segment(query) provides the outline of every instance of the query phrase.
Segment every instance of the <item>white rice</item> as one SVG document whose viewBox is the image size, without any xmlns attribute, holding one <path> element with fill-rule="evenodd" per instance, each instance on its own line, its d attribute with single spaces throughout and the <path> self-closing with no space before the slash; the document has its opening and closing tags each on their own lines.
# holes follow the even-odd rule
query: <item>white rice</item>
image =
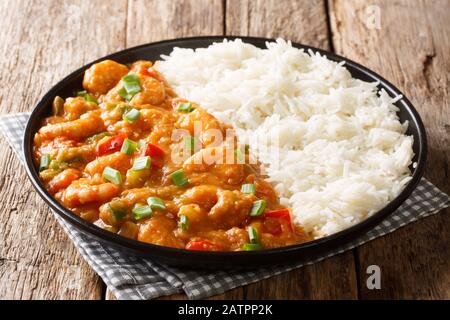
<svg viewBox="0 0 450 320">
<path fill-rule="evenodd" d="M 396 197 L 412 176 L 408 167 L 411 163 L 413 138 L 404 134 L 408 123 L 401 124 L 396 114 L 397 109 L 393 104 L 399 97 L 392 99 L 385 91 L 377 92 L 376 83 L 364 82 L 353 78 L 343 65 L 331 61 L 321 55 L 293 48 L 289 42 L 279 39 L 274 43 L 267 43 L 267 49 L 260 49 L 239 40 L 216 43 L 208 47 L 196 50 L 175 48 L 169 56 L 163 56 L 157 66 L 180 96 L 197 102 L 218 118 L 233 125 L 242 143 L 250 143 L 251 151 L 258 159 L 281 198 L 282 203 L 292 208 L 295 221 L 317 237 L 325 236 L 342 230 L 368 217 Z"/>
</svg>

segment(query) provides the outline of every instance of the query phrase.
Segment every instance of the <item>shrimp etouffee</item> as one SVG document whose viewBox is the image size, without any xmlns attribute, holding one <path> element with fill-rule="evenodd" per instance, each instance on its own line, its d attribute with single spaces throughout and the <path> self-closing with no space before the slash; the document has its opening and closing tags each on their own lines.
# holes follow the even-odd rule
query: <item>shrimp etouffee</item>
<svg viewBox="0 0 450 320">
<path fill-rule="evenodd" d="M 231 127 L 218 120 L 195 103 L 178 97 L 150 61 L 138 61 L 129 65 L 106 60 L 93 65 L 85 72 L 81 90 L 72 97 L 55 97 L 51 116 L 45 119 L 34 138 L 34 158 L 42 183 L 55 199 L 78 216 L 107 230 L 128 238 L 157 245 L 194 250 L 219 251 L 254 250 L 279 247 L 306 241 L 311 237 L 292 221 L 290 210 L 280 205 L 276 192 L 260 173 L 258 164 L 251 164 L 248 147 L 239 145 Z"/>
</svg>

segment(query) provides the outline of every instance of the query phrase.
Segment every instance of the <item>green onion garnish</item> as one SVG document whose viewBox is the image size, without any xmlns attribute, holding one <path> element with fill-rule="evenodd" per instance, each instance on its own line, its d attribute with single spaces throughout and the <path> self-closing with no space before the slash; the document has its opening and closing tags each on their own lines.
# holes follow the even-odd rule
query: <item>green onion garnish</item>
<svg viewBox="0 0 450 320">
<path fill-rule="evenodd" d="M 51 160 L 50 165 L 49 163 L 49 168 L 55 170 L 62 170 L 66 169 L 69 165 L 67 162 L 59 160 Z"/>
<path fill-rule="evenodd" d="M 122 76 L 122 81 L 126 83 L 133 83 L 140 82 L 140 81 L 139 77 L 135 74 L 131 73 L 132 74 L 128 74 L 123 77 Z"/>
<path fill-rule="evenodd" d="M 117 185 L 119 185 L 122 183 L 122 179 L 121 175 L 119 171 L 107 166 L 104 170 L 102 176 L 105 180 L 109 181 Z"/>
<path fill-rule="evenodd" d="M 135 122 L 139 119 L 141 114 L 139 110 L 135 109 L 131 109 L 131 110 L 124 114 L 123 117 L 124 120 L 130 123 L 134 123 Z"/>
<path fill-rule="evenodd" d="M 98 102 L 95 97 L 91 96 L 86 90 L 82 90 L 77 92 L 77 96 L 82 97 L 83 97 L 85 101 L 90 102 L 92 102 L 98 104 Z"/>
<path fill-rule="evenodd" d="M 122 97 L 128 101 L 132 99 L 134 95 L 127 93 L 126 89 L 123 87 L 116 92 Z"/>
<path fill-rule="evenodd" d="M 242 193 L 251 194 L 255 194 L 256 192 L 256 185 L 254 184 L 243 184 L 241 187 L 241 191 Z"/>
<path fill-rule="evenodd" d="M 189 227 L 189 222 L 188 217 L 184 215 L 180 215 L 179 226 L 180 226 L 182 230 L 187 230 Z"/>
<path fill-rule="evenodd" d="M 143 156 L 145 157 L 140 157 L 135 159 L 133 164 L 133 168 L 132 169 L 137 171 L 146 169 L 150 169 L 151 164 L 151 160 L 150 156 Z"/>
<path fill-rule="evenodd" d="M 147 143 L 146 139 L 140 139 L 138 142 L 138 147 L 140 148 L 144 147 Z"/>
<path fill-rule="evenodd" d="M 86 139 L 86 142 L 91 143 L 97 142 L 98 141 L 104 137 L 112 135 L 107 131 L 106 131 L 94 135 Z"/>
<path fill-rule="evenodd" d="M 259 216 L 264 212 L 266 205 L 266 204 L 265 200 L 257 200 L 253 202 L 253 206 L 250 213 L 250 216 L 255 217 L 255 216 Z"/>
<path fill-rule="evenodd" d="M 124 84 L 124 85 L 118 92 L 120 96 L 124 98 L 129 101 L 133 98 L 133 96 L 141 91 L 140 81 L 138 76 L 135 74 L 129 74 L 121 78 Z"/>
<path fill-rule="evenodd" d="M 132 155 L 135 151 L 138 145 L 137 143 L 127 138 L 124 141 L 121 148 L 121 152 L 128 155 Z"/>
<path fill-rule="evenodd" d="M 185 185 L 189 182 L 184 173 L 182 169 L 179 169 L 171 174 L 171 177 L 173 181 L 176 186 L 181 187 Z"/>
<path fill-rule="evenodd" d="M 261 250 L 262 248 L 260 244 L 250 243 L 248 243 L 243 245 L 242 250 L 246 251 Z"/>
<path fill-rule="evenodd" d="M 50 155 L 46 154 L 42 154 L 40 158 L 39 172 L 40 171 L 44 171 L 42 170 L 48 169 L 49 166 L 51 161 Z"/>
<path fill-rule="evenodd" d="M 114 219 L 117 221 L 121 220 L 126 216 L 127 212 L 126 208 L 119 208 L 115 207 L 110 204 L 108 204 L 109 208 L 111 211 Z"/>
<path fill-rule="evenodd" d="M 239 164 L 240 163 L 244 163 L 244 157 L 240 148 L 236 149 L 236 156 Z"/>
<path fill-rule="evenodd" d="M 132 209 L 132 212 L 134 216 L 137 220 L 151 216 L 153 213 L 153 212 L 150 206 L 146 205 L 142 205 L 144 206 L 138 206 Z"/>
<path fill-rule="evenodd" d="M 184 136 L 183 138 L 185 145 L 186 150 L 191 153 L 195 151 L 196 145 L 196 141 L 195 137 L 191 136 Z"/>
<path fill-rule="evenodd" d="M 178 111 L 182 112 L 189 113 L 192 111 L 193 111 L 192 104 L 189 102 L 184 102 L 186 103 L 182 103 L 178 105 L 177 110 Z"/>
<path fill-rule="evenodd" d="M 158 209 L 165 210 L 166 208 L 164 201 L 162 199 L 155 197 L 149 197 L 147 200 L 148 205 L 153 209 Z"/>
<path fill-rule="evenodd" d="M 260 243 L 259 242 L 259 236 L 257 230 L 253 226 L 249 226 L 248 228 L 247 226 L 247 230 L 250 242 L 254 244 Z"/>
</svg>

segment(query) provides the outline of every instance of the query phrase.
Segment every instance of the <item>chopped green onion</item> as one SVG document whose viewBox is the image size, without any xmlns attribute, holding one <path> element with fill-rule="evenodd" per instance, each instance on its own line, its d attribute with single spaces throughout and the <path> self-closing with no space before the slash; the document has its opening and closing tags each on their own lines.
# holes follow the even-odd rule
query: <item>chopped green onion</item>
<svg viewBox="0 0 450 320">
<path fill-rule="evenodd" d="M 117 102 L 107 102 L 103 104 L 105 105 L 103 106 L 105 106 L 107 110 L 111 110 L 115 108 L 118 104 Z"/>
<path fill-rule="evenodd" d="M 140 148 L 144 147 L 147 143 L 146 139 L 140 139 L 138 142 L 138 147 Z"/>
<path fill-rule="evenodd" d="M 254 184 L 243 184 L 241 187 L 241 191 L 242 193 L 251 194 L 255 194 L 256 192 L 256 185 Z"/>
<path fill-rule="evenodd" d="M 62 170 L 67 168 L 69 164 L 67 162 L 58 160 L 51 160 L 49 167 L 50 169 L 57 170 Z"/>
<path fill-rule="evenodd" d="M 192 111 L 193 111 L 192 104 L 189 102 L 184 102 L 186 103 L 182 103 L 178 105 L 177 110 L 178 111 L 182 112 L 189 113 Z"/>
<path fill-rule="evenodd" d="M 107 166 L 104 170 L 102 176 L 105 180 L 109 181 L 117 185 L 119 185 L 122 183 L 122 179 L 121 175 L 119 171 Z"/>
<path fill-rule="evenodd" d="M 189 227 L 189 222 L 188 217 L 184 215 L 180 215 L 179 226 L 180 226 L 182 230 L 187 230 Z"/>
<path fill-rule="evenodd" d="M 134 123 L 135 122 L 139 119 L 141 114 L 139 110 L 135 109 L 131 109 L 131 110 L 124 114 L 123 117 L 124 120 L 130 123 Z"/>
<path fill-rule="evenodd" d="M 135 151 L 138 145 L 137 144 L 137 143 L 127 138 L 128 139 L 125 139 L 123 143 L 121 148 L 121 152 L 128 155 L 132 155 Z"/>
<path fill-rule="evenodd" d="M 77 96 L 82 97 L 83 97 L 85 101 L 90 102 L 92 102 L 98 104 L 98 102 L 95 97 L 91 96 L 86 90 L 82 90 L 82 91 L 77 92 Z"/>
<path fill-rule="evenodd" d="M 117 227 L 115 226 L 107 226 L 103 228 L 105 229 L 103 230 L 106 230 L 110 232 L 117 233 L 119 231 Z"/>
<path fill-rule="evenodd" d="M 133 98 L 133 96 L 141 91 L 140 81 L 138 76 L 135 74 L 129 74 L 121 78 L 124 84 L 124 85 L 118 92 L 120 96 L 124 98 L 129 101 Z"/>
<path fill-rule="evenodd" d="M 151 160 L 150 156 L 143 156 L 145 157 L 140 157 L 135 159 L 133 164 L 133 168 L 132 169 L 137 171 L 146 169 L 150 169 L 151 164 Z"/>
<path fill-rule="evenodd" d="M 52 108 L 52 112 L 54 116 L 62 115 L 64 110 L 64 99 L 59 96 L 56 96 L 53 101 Z"/>
<path fill-rule="evenodd" d="M 141 90 L 141 88 L 139 82 L 125 82 L 124 85 L 124 87 L 127 93 L 130 94 L 135 94 L 140 92 Z"/>
<path fill-rule="evenodd" d="M 92 143 L 96 142 L 105 137 L 112 135 L 107 131 L 103 132 L 102 132 L 89 137 L 90 138 L 87 138 L 86 142 L 91 143 Z"/>
<path fill-rule="evenodd" d="M 164 201 L 162 199 L 155 197 L 149 197 L 147 200 L 148 205 L 153 209 L 158 209 L 165 210 L 166 208 Z"/>
<path fill-rule="evenodd" d="M 195 151 L 196 145 L 196 141 L 195 137 L 185 135 L 183 138 L 185 145 L 186 150 L 191 153 Z"/>
<path fill-rule="evenodd" d="M 136 220 L 142 219 L 143 218 L 150 217 L 153 213 L 153 212 L 150 206 L 146 205 L 142 206 L 140 206 L 133 208 L 132 212 Z"/>
<path fill-rule="evenodd" d="M 240 149 L 239 147 L 237 150 L 236 148 L 236 155 L 238 162 L 239 163 L 243 163 L 244 161 L 244 157 L 241 150 Z"/>
<path fill-rule="evenodd" d="M 185 185 L 189 182 L 184 173 L 182 169 L 179 169 L 171 174 L 171 177 L 173 181 L 176 186 L 181 187 Z"/>
<path fill-rule="evenodd" d="M 262 248 L 260 244 L 250 243 L 248 243 L 243 245 L 242 250 L 246 251 L 261 250 Z"/>
<path fill-rule="evenodd" d="M 117 103 L 119 104 L 115 107 L 119 109 L 122 115 L 126 113 L 130 110 L 131 110 L 131 108 L 129 104 L 124 102 L 120 102 L 122 103 Z"/>
<path fill-rule="evenodd" d="M 46 154 L 42 154 L 40 158 L 40 162 L 39 171 L 44 171 L 42 170 L 48 169 L 51 161 L 50 155 Z"/>
<path fill-rule="evenodd" d="M 116 92 L 122 97 L 128 101 L 132 99 L 134 95 L 128 93 L 124 87 L 123 87 Z"/>
<path fill-rule="evenodd" d="M 250 226 L 246 228 L 248 229 L 247 230 L 250 242 L 254 244 L 260 243 L 259 242 L 259 236 L 257 231 L 255 227 L 251 226 Z"/>
<path fill-rule="evenodd" d="M 259 216 L 264 212 L 266 205 L 266 204 L 265 200 L 257 200 L 253 202 L 253 206 L 250 213 L 250 216 L 255 217 L 255 216 Z"/>
<path fill-rule="evenodd" d="M 84 159 L 80 156 L 76 156 L 68 160 L 65 160 L 70 164 L 76 162 L 82 162 L 83 160 Z"/>
<path fill-rule="evenodd" d="M 109 208 L 111 211 L 113 218 L 117 221 L 121 220 L 126 216 L 127 212 L 126 208 L 122 208 L 114 207 L 113 205 L 109 204 L 108 203 Z"/>
<path fill-rule="evenodd" d="M 126 83 L 133 83 L 140 82 L 140 81 L 139 77 L 135 74 L 131 73 L 132 74 L 128 74 L 123 77 L 122 76 L 122 81 Z"/>
</svg>

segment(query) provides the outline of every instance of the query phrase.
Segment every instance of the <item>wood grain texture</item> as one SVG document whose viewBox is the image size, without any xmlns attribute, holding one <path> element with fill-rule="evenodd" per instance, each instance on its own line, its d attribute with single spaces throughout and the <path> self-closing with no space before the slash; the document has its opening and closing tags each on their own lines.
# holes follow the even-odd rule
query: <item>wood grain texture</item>
<svg viewBox="0 0 450 320">
<path fill-rule="evenodd" d="M 302 0 L 298 1 L 286 0 L 238 0 L 240 1 L 227 0 L 226 21 L 225 23 L 227 35 L 244 35 L 265 37 L 272 38 L 282 37 L 289 40 L 318 47 L 325 49 L 329 49 L 326 9 L 323 0 Z"/>
<path fill-rule="evenodd" d="M 223 35 L 223 4 L 222 0 L 175 0 L 169 1 L 147 0 L 130 0 L 128 7 L 128 20 L 126 32 L 127 47 L 132 47 L 137 45 L 156 41 L 181 37 L 185 37 L 207 35 Z"/>
<path fill-rule="evenodd" d="M 448 58 L 450 51 L 450 29 L 449 18 L 450 0 L 426 1 L 374 1 L 370 3 L 379 9 L 368 8 L 368 2 L 355 0 L 350 1 L 332 0 L 330 6 L 334 47 L 336 51 L 367 66 L 388 79 L 407 95 L 418 110 L 425 124 L 428 136 L 429 152 L 426 177 L 444 191 L 450 194 L 449 174 L 450 152 L 450 127 L 449 80 L 450 62 Z M 366 244 L 357 250 L 361 286 L 360 298 L 377 298 L 450 299 L 450 211 L 447 209 L 439 214 L 407 226 L 389 235 Z M 378 264 L 382 271 L 382 290 L 368 290 L 365 285 L 367 265 Z M 380 13 L 380 29 L 372 29 L 371 16 L 378 9 Z"/>
<path fill-rule="evenodd" d="M 227 1 L 226 12 L 226 33 L 230 35 L 241 35 L 270 37 L 274 38 L 279 37 L 326 49 L 330 48 L 328 41 L 328 31 L 326 9 L 324 2 L 318 0 L 312 1 L 308 0 L 296 1 L 282 0 L 246 1 Z M 357 287 L 353 253 L 350 251 L 330 258 L 315 265 L 299 269 L 244 287 L 244 297 L 250 299 L 327 299 L 331 298 L 350 299 L 357 299 Z"/>
<path fill-rule="evenodd" d="M 68 73 L 95 58 L 123 48 L 125 41 L 123 31 L 125 27 L 126 0 L 114 0 L 113 6 L 101 0 L 89 1 L 11 1 L 0 1 L 1 22 L 0 45 L 0 82 L 9 84 L 0 88 L 0 113 L 30 111 L 44 93 L 55 83 Z M 5 141 L 0 139 L 0 148 L 5 151 L 0 153 L 1 172 L 0 181 L 0 265 L 0 299 L 100 299 L 102 292 L 102 284 L 99 278 L 77 253 L 73 245 L 52 216 L 48 208 L 33 189 L 18 161 L 6 145 Z"/>
</svg>

